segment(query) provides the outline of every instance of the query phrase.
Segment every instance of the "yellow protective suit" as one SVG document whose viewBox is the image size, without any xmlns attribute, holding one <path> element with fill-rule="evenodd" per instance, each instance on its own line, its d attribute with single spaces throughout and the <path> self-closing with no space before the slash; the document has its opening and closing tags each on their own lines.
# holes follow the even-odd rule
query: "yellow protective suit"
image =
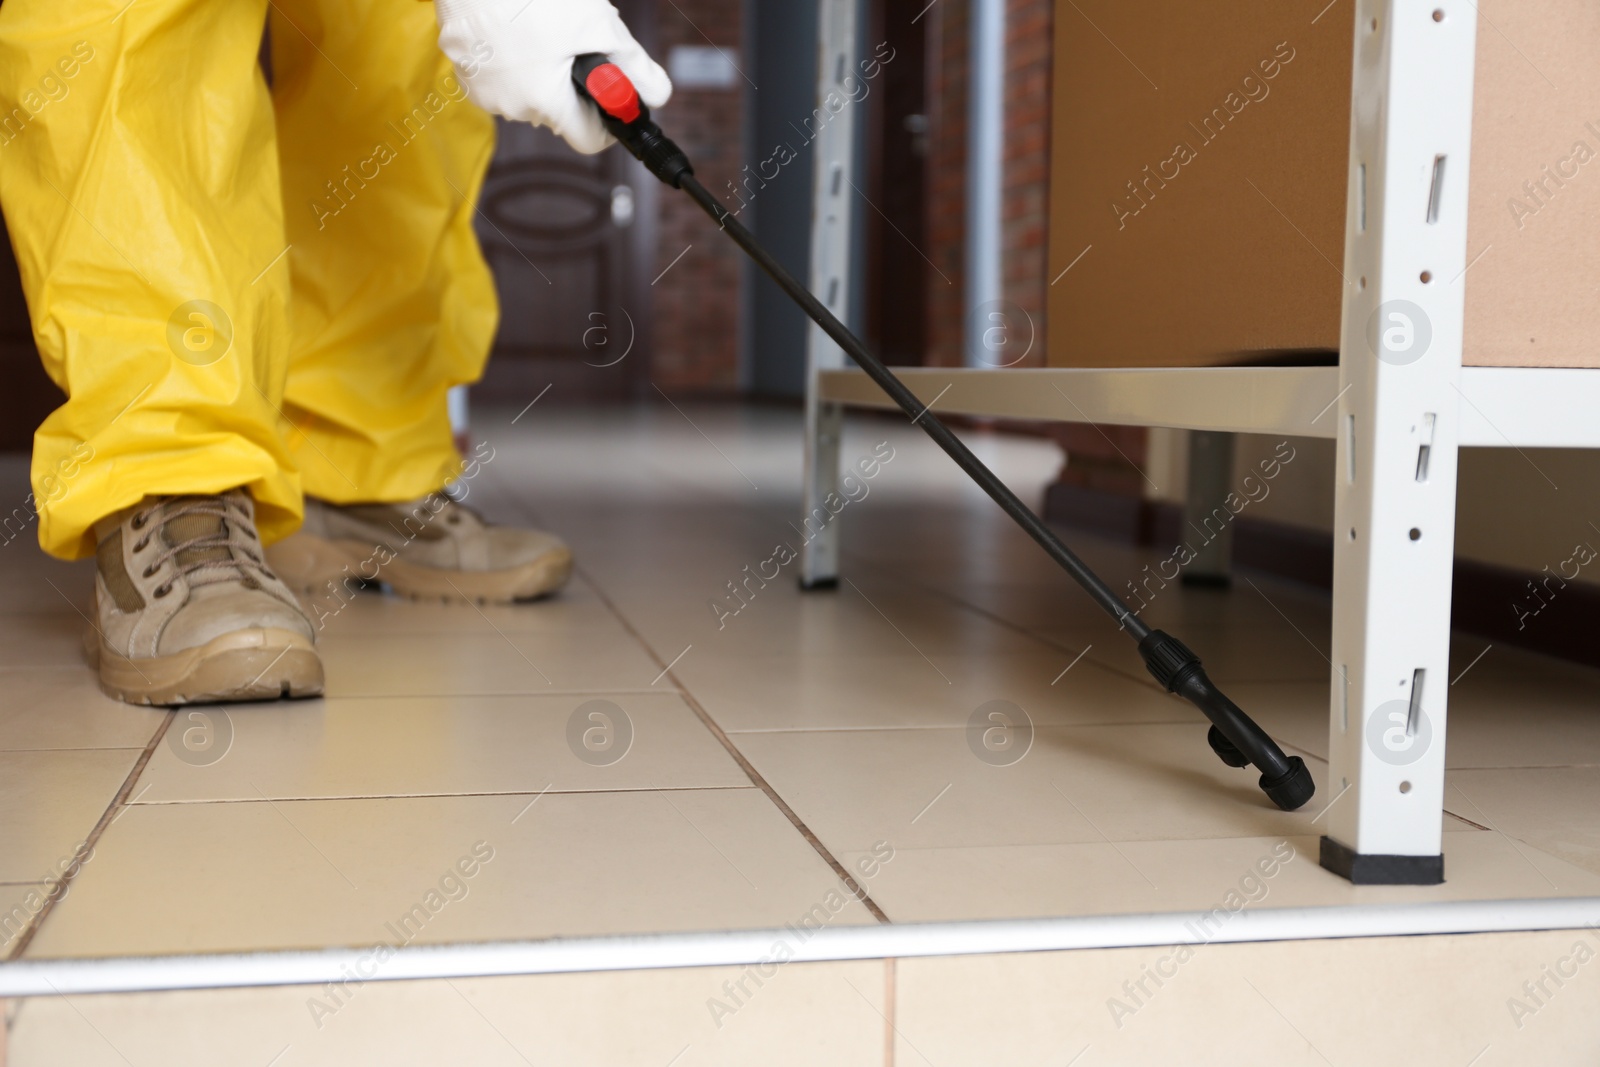
<svg viewBox="0 0 1600 1067">
<path fill-rule="evenodd" d="M 265 539 L 280 539 L 298 526 L 304 492 L 338 503 L 408 501 L 439 488 L 458 468 L 445 406 L 448 387 L 478 378 L 498 320 L 494 290 L 472 228 L 475 201 L 492 151 L 493 121 L 469 101 L 437 42 L 433 5 L 395 0 L 273 0 L 270 23 L 272 90 L 257 65 L 268 0 L 6 0 L 0 8 L 0 194 L 46 370 L 70 397 L 36 432 L 32 474 L 43 548 L 65 559 L 92 553 L 94 522 L 147 496 L 250 488 Z"/>
</svg>

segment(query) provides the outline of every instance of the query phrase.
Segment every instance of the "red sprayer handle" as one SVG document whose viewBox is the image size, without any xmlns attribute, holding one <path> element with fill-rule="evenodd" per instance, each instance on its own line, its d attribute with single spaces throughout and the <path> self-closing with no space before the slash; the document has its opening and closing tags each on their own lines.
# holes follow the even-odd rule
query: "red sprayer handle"
<svg viewBox="0 0 1600 1067">
<path fill-rule="evenodd" d="M 676 188 L 680 188 L 683 177 L 694 172 L 686 156 L 662 131 L 652 119 L 636 88 L 621 68 L 602 54 L 591 53 L 578 56 L 573 63 L 572 78 L 578 94 L 596 106 L 608 131 L 663 182 Z"/>
</svg>

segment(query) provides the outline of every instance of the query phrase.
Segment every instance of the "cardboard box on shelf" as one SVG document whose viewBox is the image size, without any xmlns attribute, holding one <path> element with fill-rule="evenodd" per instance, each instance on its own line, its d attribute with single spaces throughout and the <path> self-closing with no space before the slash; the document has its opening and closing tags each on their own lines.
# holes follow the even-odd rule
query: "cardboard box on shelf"
<svg viewBox="0 0 1600 1067">
<path fill-rule="evenodd" d="M 1058 273 L 1049 293 L 1051 364 L 1058 366 L 1179 366 L 1332 360 L 1339 344 L 1354 3 L 1322 0 L 1240 0 L 1226 8 L 1168 0 L 1062 0 L 1057 13 L 1051 196 L 1051 262 Z M 1466 285 L 1465 362 L 1473 365 L 1600 366 L 1600 7 L 1585 0 L 1477 0 L 1479 21 L 1467 274 L 1443 283 Z M 1440 0 L 1447 17 L 1474 17 L 1474 6 L 1464 0 Z"/>
</svg>

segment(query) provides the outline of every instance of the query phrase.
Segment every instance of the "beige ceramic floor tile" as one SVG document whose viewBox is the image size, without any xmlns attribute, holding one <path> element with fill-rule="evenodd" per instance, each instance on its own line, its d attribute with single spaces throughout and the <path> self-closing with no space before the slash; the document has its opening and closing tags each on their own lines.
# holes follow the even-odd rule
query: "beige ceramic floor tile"
<svg viewBox="0 0 1600 1067">
<path fill-rule="evenodd" d="M 1226 690 L 1228 696 L 1273 737 L 1326 761 L 1328 753 L 1328 721 L 1329 681 L 1320 679 L 1313 681 L 1252 681 L 1231 683 Z"/>
<path fill-rule="evenodd" d="M 1075 546 L 1149 626 L 1182 635 L 1223 624 L 1231 628 L 1260 629 L 1291 624 L 1309 634 L 1327 633 L 1331 620 L 1331 608 L 1327 595 L 1252 574 L 1239 576 L 1231 590 L 1189 589 L 1170 582 L 1164 590 L 1154 581 L 1136 597 L 1126 583 L 1142 583 L 1148 576 L 1143 569 L 1153 557 L 1130 554 L 1092 538 L 1072 538 Z M 1033 572 L 995 581 L 975 580 L 957 555 L 943 571 L 918 576 L 918 580 L 947 590 L 951 595 L 1017 623 L 1048 630 L 1096 624 L 1108 617 L 1062 572 L 1057 569 L 1030 543 L 1018 545 L 1018 553 L 1028 553 L 1016 570 Z M 899 569 L 912 578 L 904 564 Z"/>
<path fill-rule="evenodd" d="M 1457 680 L 1450 688 L 1448 759 L 1450 767 L 1600 766 L 1600 671 L 1498 646 L 1489 649 L 1476 663 L 1470 663 L 1487 642 L 1457 639 L 1452 649 L 1452 673 Z"/>
<path fill-rule="evenodd" d="M 1484 647 L 1458 638 L 1453 648 L 1452 669 L 1459 681 L 1449 688 L 1447 759 L 1450 768 L 1600 766 L 1600 672 L 1496 647 L 1475 666 L 1470 661 Z M 1276 738 L 1326 757 L 1328 685 L 1318 682 L 1234 683 L 1228 694 Z"/>
<path fill-rule="evenodd" d="M 441 634 L 473 634 L 561 632 L 573 627 L 616 626 L 615 618 L 583 582 L 574 582 L 557 597 L 525 604 L 503 605 L 476 605 L 423 601 L 365 592 L 344 599 L 332 595 L 309 602 L 313 620 L 319 623 L 322 634 L 329 637 L 398 636 Z"/>
<path fill-rule="evenodd" d="M 52 611 L 48 613 L 0 615 L 0 668 L 85 666 L 83 633 L 88 623 L 75 613 Z"/>
<path fill-rule="evenodd" d="M 20 1004 L 9 1067 L 127 1067 L 127 1063 L 187 1067 L 234 1063 L 283 1067 L 338 1067 L 361 1062 L 397 1067 L 471 1064 L 475 1067 L 525 1067 L 527 1063 L 717 1067 L 758 1063 L 784 1067 L 882 1067 L 885 1051 L 886 965 L 870 962 L 790 965 L 772 970 L 759 988 L 743 969 L 715 968 L 441 981 L 352 984 L 336 1006 L 325 989 L 303 987 L 39 999 Z M 724 991 L 742 980 L 749 996 Z M 714 1015 L 711 1004 L 733 1005 L 740 1006 Z"/>
<path fill-rule="evenodd" d="M 1560 991 L 1533 1015 L 1515 1019 L 1506 1006 L 1526 981 L 1539 979 L 1545 968 L 1572 957 L 1576 941 L 1596 948 L 1591 935 L 1569 931 L 1536 933 L 1201 946 L 1179 963 L 1172 949 L 1132 949 L 898 961 L 896 1062 L 961 1067 L 991 1064 L 1103 1064 L 1178 1064 L 1210 1067 L 1261 1064 L 1325 1067 L 1330 1063 L 1386 1067 L 1594 1062 L 1600 1043 L 1600 998 L 1591 981 Z"/>
<path fill-rule="evenodd" d="M 1193 625 L 1168 631 L 1191 647 L 1199 655 L 1208 674 L 1215 682 L 1232 685 L 1247 682 L 1311 681 L 1326 686 L 1332 668 L 1325 656 L 1330 645 L 1325 633 L 1301 633 L 1279 621 L 1279 626 L 1250 629 L 1220 626 L 1214 622 L 1205 626 Z M 1136 678 L 1141 673 L 1149 678 L 1135 644 L 1109 624 L 1102 627 L 1091 626 L 1041 632 L 1041 636 L 1064 646 L 1082 648 L 1089 644 L 1095 645 L 1088 657 Z"/>
<path fill-rule="evenodd" d="M 31 881 L 50 878 L 58 863 L 71 857 L 107 810 L 140 755 L 140 750 L 105 749 L 32 752 L 0 752 L 0 881 Z"/>
<path fill-rule="evenodd" d="M 327 693 L 336 697 L 506 694 L 579 691 L 610 692 L 649 688 L 661 669 L 620 626 L 604 625 L 547 632 L 332 636 L 318 643 L 327 674 Z"/>
<path fill-rule="evenodd" d="M 1451 811 L 1600 875 L 1600 768 L 1545 768 L 1454 770 L 1447 776 L 1446 803 Z"/>
<path fill-rule="evenodd" d="M 1140 617 L 1150 626 L 1164 629 L 1193 646 L 1205 659 L 1208 670 L 1217 680 L 1326 678 L 1330 669 L 1324 657 L 1329 647 L 1330 608 L 1326 597 L 1285 583 L 1245 575 L 1232 590 L 1186 589 L 1172 583 L 1150 600 Z M 1065 647 L 1081 650 L 1093 644 L 1091 658 L 1143 680 L 1147 675 L 1133 643 L 1064 575 L 1044 573 L 1029 581 L 977 582 L 962 576 L 959 559 L 950 566 L 951 577 L 913 576 L 904 564 L 895 571 L 908 580 L 941 586 L 953 597 Z M 1094 539 L 1086 539 L 1083 554 L 1109 578 L 1126 568 L 1130 577 L 1138 577 L 1144 562 L 1116 551 L 1105 551 Z M 1121 578 L 1110 583 L 1124 591 Z"/>
<path fill-rule="evenodd" d="M 34 919 L 46 906 L 50 883 L 39 882 L 22 884 L 0 884 L 0 961 L 10 957 Z"/>
<path fill-rule="evenodd" d="M 135 806 L 109 828 L 66 899 L 55 908 L 28 949 L 30 957 L 222 951 L 393 942 L 416 905 L 428 915 L 430 891 L 446 899 L 410 932 L 418 943 L 590 934 L 779 926 L 798 919 L 839 889 L 838 878 L 761 791 L 746 789 L 694 791 L 407 799 L 150 805 Z M 861 904 L 841 900 L 835 923 L 872 922 Z M 492 853 L 469 879 L 455 875 L 458 863 L 470 863 Z"/>
<path fill-rule="evenodd" d="M 744 591 L 745 601 L 717 588 L 680 591 L 623 589 L 617 594 L 620 608 L 645 637 L 658 645 L 694 643 L 697 651 L 727 657 L 788 655 L 806 657 L 902 653 L 918 650 L 932 657 L 950 653 L 989 654 L 1026 653 L 1040 648 L 1040 642 L 945 599 L 912 590 L 880 588 L 862 579 L 864 594 L 847 583 L 834 592 L 802 594 L 789 575 Z M 722 608 L 714 612 L 707 602 L 715 597 Z"/>
<path fill-rule="evenodd" d="M 1309 836 L 1002 846 L 898 850 L 866 887 L 876 903 L 896 922 L 945 921 L 1213 909 L 1234 889 L 1264 908 L 1457 900 L 1600 896 L 1600 877 L 1537 849 L 1493 833 L 1472 831 L 1445 834 L 1446 883 L 1436 887 L 1354 886 L 1318 866 L 1318 838 Z M 1294 858 L 1280 862 L 1273 878 L 1250 880 L 1257 863 L 1287 854 L 1292 845 Z M 854 870 L 867 853 L 851 851 L 838 858 Z"/>
<path fill-rule="evenodd" d="M 0 541 L 0 617 L 19 617 L 61 615 L 79 618 L 79 611 L 86 611 L 91 601 L 94 578 L 94 564 L 91 559 L 68 563 L 48 557 L 38 548 L 36 527 L 31 527 L 9 541 Z"/>
<path fill-rule="evenodd" d="M 6 695 L 0 706 L 0 751 L 17 750 L 109 748 L 142 748 L 154 734 L 166 713 L 156 709 L 132 706 L 106 697 L 99 689 L 94 672 L 85 663 L 65 667 L 0 669 L 0 691 Z"/>
<path fill-rule="evenodd" d="M 589 695 L 337 699 L 246 707 L 182 709 L 142 775 L 137 794 L 140 802 L 326 798 L 698 787 L 749 787 L 750 780 L 677 693 L 594 696 Z"/>
<path fill-rule="evenodd" d="M 719 506 L 709 516 L 702 507 L 679 505 L 667 508 L 644 505 L 629 509 L 626 515 L 599 516 L 576 524 L 581 532 L 574 533 L 585 570 L 605 589 L 618 591 L 679 592 L 695 607 L 703 607 L 707 598 L 730 594 L 725 584 L 757 573 L 765 561 L 774 557 L 780 544 L 799 549 L 801 542 L 782 516 L 732 512 L 732 506 Z M 756 597 L 794 583 L 795 564 L 777 565 L 781 572 L 762 589 L 759 580 L 752 580 Z"/>
<path fill-rule="evenodd" d="M 856 852 L 884 839 L 897 847 L 974 846 L 1304 834 L 1319 807 L 1315 801 L 1297 813 L 1279 812 L 1256 787 L 1256 775 L 1223 766 L 1206 745 L 1203 725 L 1039 727 L 1025 756 L 1012 766 L 994 766 L 977 756 L 964 729 L 739 734 L 734 740 L 753 764 L 830 848 Z M 1311 772 L 1320 779 L 1326 766 L 1313 763 Z"/>
<path fill-rule="evenodd" d="M 698 647 L 683 658 L 673 672 L 723 728 L 732 731 L 851 729 L 882 727 L 964 727 L 978 710 L 996 700 L 1019 705 L 1036 724 L 1092 723 L 1199 722 L 1200 714 L 1176 699 L 1078 658 L 1076 654 L 1044 647 L 1022 654 L 919 654 L 910 650 L 895 655 L 819 657 L 770 656 L 741 658 L 699 655 Z"/>
</svg>

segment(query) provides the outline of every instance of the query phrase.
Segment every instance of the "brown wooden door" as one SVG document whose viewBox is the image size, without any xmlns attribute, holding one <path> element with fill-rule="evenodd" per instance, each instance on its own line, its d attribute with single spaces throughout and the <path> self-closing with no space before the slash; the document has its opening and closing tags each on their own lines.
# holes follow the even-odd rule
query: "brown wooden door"
<svg viewBox="0 0 1600 1067">
<path fill-rule="evenodd" d="M 569 394 L 624 395 L 647 389 L 649 346 L 649 278 L 643 276 L 654 245 L 656 181 L 627 153 L 617 147 L 595 156 L 579 156 L 547 130 L 501 121 L 496 152 L 481 200 L 478 230 L 500 292 L 502 320 L 489 368 L 475 395 L 513 400 L 552 383 Z M 654 4 L 640 0 L 618 4 L 633 31 L 648 48 L 654 38 Z"/>
<path fill-rule="evenodd" d="M 642 332 L 650 321 L 641 294 L 639 232 L 648 228 L 644 199 L 654 191 L 641 188 L 643 169 L 620 149 L 589 157 L 577 155 L 548 131 L 502 121 L 496 154 L 481 198 L 478 231 L 495 277 L 501 304 L 501 323 L 488 373 L 477 391 L 480 396 L 518 393 L 550 383 L 591 395 L 627 393 L 642 380 L 648 347 Z"/>
<path fill-rule="evenodd" d="M 860 205 L 868 250 L 864 323 L 869 342 L 887 364 L 921 366 L 928 357 L 927 312 L 931 250 L 927 236 L 929 123 L 926 85 L 929 18 L 927 0 L 876 0 L 870 8 L 871 40 L 892 47 L 894 59 L 883 66 L 879 84 L 867 99 L 868 145 L 866 187 L 873 206 Z"/>
</svg>

